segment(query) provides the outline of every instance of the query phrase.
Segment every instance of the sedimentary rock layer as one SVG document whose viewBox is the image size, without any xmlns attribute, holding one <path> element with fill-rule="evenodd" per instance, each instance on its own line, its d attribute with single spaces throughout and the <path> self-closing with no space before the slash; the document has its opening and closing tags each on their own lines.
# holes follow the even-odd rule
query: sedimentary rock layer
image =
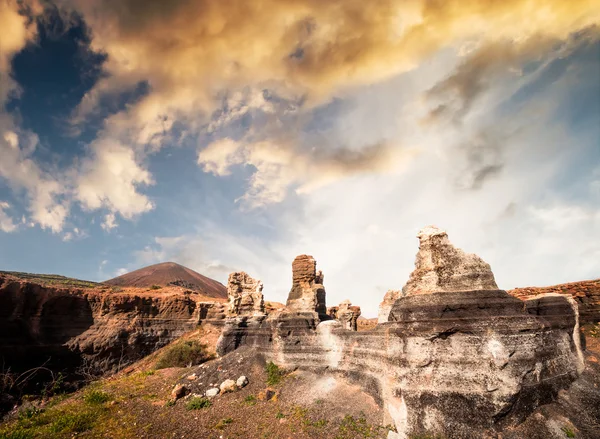
<svg viewBox="0 0 600 439">
<path fill-rule="evenodd" d="M 258 315 L 265 313 L 264 297 L 262 293 L 263 285 L 261 281 L 253 278 L 244 272 L 234 272 L 229 275 L 227 288 L 228 300 L 228 316 Z"/>
<path fill-rule="evenodd" d="M 193 329 L 202 321 L 220 322 L 224 317 L 224 307 L 216 302 L 206 302 L 206 297 L 193 294 L 145 293 L 136 294 L 45 286 L 4 275 L 0 275 L 0 354 L 6 366 L 14 370 L 38 366 L 51 359 L 47 365 L 68 369 L 80 365 L 83 361 L 91 364 L 99 371 L 105 370 L 134 361 L 169 343 L 176 338 Z"/>
<path fill-rule="evenodd" d="M 594 280 L 575 282 L 544 287 L 532 287 L 518 288 L 508 291 L 508 293 L 521 299 L 527 299 L 537 296 L 541 294 L 556 293 L 573 297 L 578 304 L 580 316 L 582 322 L 600 322 L 600 279 Z"/>
<path fill-rule="evenodd" d="M 323 275 L 321 271 L 317 272 L 315 259 L 311 256 L 305 255 L 301 255 L 296 257 L 292 264 L 293 280 L 292 288 L 288 296 L 286 306 L 289 311 L 298 312 L 315 312 L 322 318 L 327 319 L 327 311 L 325 297 L 325 290 L 323 284 Z"/>
</svg>

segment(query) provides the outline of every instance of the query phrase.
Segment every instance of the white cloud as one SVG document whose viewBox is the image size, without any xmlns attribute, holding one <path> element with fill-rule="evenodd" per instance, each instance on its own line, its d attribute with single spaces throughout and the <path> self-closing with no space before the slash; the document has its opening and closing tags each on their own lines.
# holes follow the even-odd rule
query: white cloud
<svg viewBox="0 0 600 439">
<path fill-rule="evenodd" d="M 10 208 L 10 204 L 4 201 L 0 201 L 0 230 L 6 233 L 10 233 L 16 231 L 18 227 L 13 220 L 5 211 Z"/>
<path fill-rule="evenodd" d="M 118 226 L 116 222 L 116 218 L 114 213 L 110 213 L 106 215 L 105 215 L 104 219 L 101 225 L 101 228 L 107 232 Z"/>
<path fill-rule="evenodd" d="M 134 151 L 117 143 L 113 143 L 108 140 L 101 140 L 92 145 L 92 156 L 85 160 L 78 176 L 75 196 L 87 210 L 106 208 L 115 213 L 119 213 L 124 219 L 130 219 L 136 215 L 147 212 L 153 208 L 153 204 L 148 197 L 138 192 L 137 188 L 142 185 L 154 184 L 150 173 L 136 162 Z"/>
</svg>

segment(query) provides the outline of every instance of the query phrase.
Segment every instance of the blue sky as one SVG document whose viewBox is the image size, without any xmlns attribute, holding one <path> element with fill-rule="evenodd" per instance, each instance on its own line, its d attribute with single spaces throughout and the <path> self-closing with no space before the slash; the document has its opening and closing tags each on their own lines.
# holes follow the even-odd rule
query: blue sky
<svg viewBox="0 0 600 439">
<path fill-rule="evenodd" d="M 371 317 L 387 289 L 401 289 L 413 268 L 417 230 L 431 223 L 447 230 L 454 244 L 489 261 L 501 288 L 548 284 L 600 277 L 600 71 L 599 13 L 591 1 L 424 2 L 383 1 L 371 6 L 354 0 L 326 3 L 269 1 L 238 4 L 208 0 L 202 2 L 70 1 L 51 2 L 0 0 L 0 269 L 61 274 L 99 281 L 148 264 L 173 260 L 224 282 L 229 272 L 241 269 L 263 280 L 267 299 L 284 301 L 291 285 L 291 260 L 300 253 L 313 254 L 323 272 L 330 305 L 349 298 Z"/>
</svg>

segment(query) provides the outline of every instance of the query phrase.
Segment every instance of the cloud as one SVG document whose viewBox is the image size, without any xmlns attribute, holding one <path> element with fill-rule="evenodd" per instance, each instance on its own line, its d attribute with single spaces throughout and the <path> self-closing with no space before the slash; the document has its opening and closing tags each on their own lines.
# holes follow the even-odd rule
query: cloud
<svg viewBox="0 0 600 439">
<path fill-rule="evenodd" d="M 101 224 L 101 228 L 106 231 L 108 232 L 114 228 L 118 226 L 116 222 L 116 218 L 114 213 L 110 213 L 105 215 L 104 220 Z"/>
<path fill-rule="evenodd" d="M 411 150 L 405 150 L 383 142 L 369 146 L 357 151 L 339 149 L 330 151 L 320 147 L 310 151 L 295 150 L 294 145 L 265 141 L 253 143 L 236 142 L 228 138 L 215 141 L 198 152 L 198 163 L 204 170 L 218 176 L 229 175 L 235 165 L 249 165 L 256 168 L 248 183 L 248 190 L 240 199 L 246 208 L 254 208 L 284 201 L 289 188 L 295 187 L 297 194 L 307 194 L 333 181 L 346 177 L 368 173 L 379 173 L 396 169 L 401 161 L 405 161 L 415 153 Z"/>
<path fill-rule="evenodd" d="M 6 233 L 10 233 L 16 231 L 18 227 L 13 221 L 13 219 L 4 211 L 10 208 L 10 204 L 4 201 L 0 201 L 0 230 Z"/>
<path fill-rule="evenodd" d="M 134 151 L 117 143 L 113 143 L 103 139 L 92 144 L 92 155 L 83 161 L 77 179 L 75 196 L 85 209 L 92 210 L 103 208 L 107 208 L 113 213 L 119 213 L 124 219 L 130 219 L 137 215 L 151 210 L 154 206 L 147 196 L 140 194 L 137 190 L 138 186 L 154 184 L 150 173 L 136 162 Z"/>
</svg>

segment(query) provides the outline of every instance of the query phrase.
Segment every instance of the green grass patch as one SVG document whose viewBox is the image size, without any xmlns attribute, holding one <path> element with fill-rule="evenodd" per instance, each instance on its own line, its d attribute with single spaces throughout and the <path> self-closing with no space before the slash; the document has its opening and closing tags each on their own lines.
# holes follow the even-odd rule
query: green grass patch
<svg viewBox="0 0 600 439">
<path fill-rule="evenodd" d="M 257 402 L 257 400 L 255 396 L 253 395 L 249 395 L 244 399 L 244 403 L 251 406 L 256 404 Z"/>
<path fill-rule="evenodd" d="M 172 367 L 185 367 L 189 365 L 193 365 L 200 364 L 212 358 L 212 356 L 207 353 L 206 346 L 198 341 L 194 340 L 184 340 L 176 342 L 164 350 L 159 357 L 155 365 L 155 369 L 162 369 Z"/>
<path fill-rule="evenodd" d="M 267 380 L 267 385 L 274 385 L 279 384 L 281 380 L 285 374 L 281 368 L 271 361 L 269 361 L 266 366 Z"/>
<path fill-rule="evenodd" d="M 98 390 L 92 390 L 84 394 L 84 400 L 87 404 L 94 405 L 100 405 L 112 400 L 112 396 L 105 392 Z"/>
<path fill-rule="evenodd" d="M 52 422 L 50 426 L 50 431 L 56 433 L 80 433 L 92 429 L 96 419 L 96 414 L 89 411 L 84 411 L 82 412 L 65 412 L 57 414 L 56 418 Z"/>
<path fill-rule="evenodd" d="M 33 433 L 29 431 L 21 429 L 17 429 L 10 431 L 0 432 L 0 439 L 33 439 L 34 437 Z"/>
<path fill-rule="evenodd" d="M 574 430 L 568 427 L 562 427 L 562 429 L 561 429 L 565 434 L 567 438 L 575 438 L 576 436 Z"/>
<path fill-rule="evenodd" d="M 158 285 L 153 285 L 149 288 L 152 290 L 158 290 L 162 289 L 162 286 Z"/>
<path fill-rule="evenodd" d="M 363 415 L 357 418 L 347 414 L 340 423 L 335 439 L 373 438 L 380 437 L 381 433 L 393 430 L 393 428 L 389 426 L 374 425 L 369 423 Z"/>
<path fill-rule="evenodd" d="M 211 406 L 212 405 L 211 401 L 207 398 L 203 397 L 193 397 L 187 402 L 186 407 L 187 410 L 197 410 L 207 408 Z"/>
</svg>

